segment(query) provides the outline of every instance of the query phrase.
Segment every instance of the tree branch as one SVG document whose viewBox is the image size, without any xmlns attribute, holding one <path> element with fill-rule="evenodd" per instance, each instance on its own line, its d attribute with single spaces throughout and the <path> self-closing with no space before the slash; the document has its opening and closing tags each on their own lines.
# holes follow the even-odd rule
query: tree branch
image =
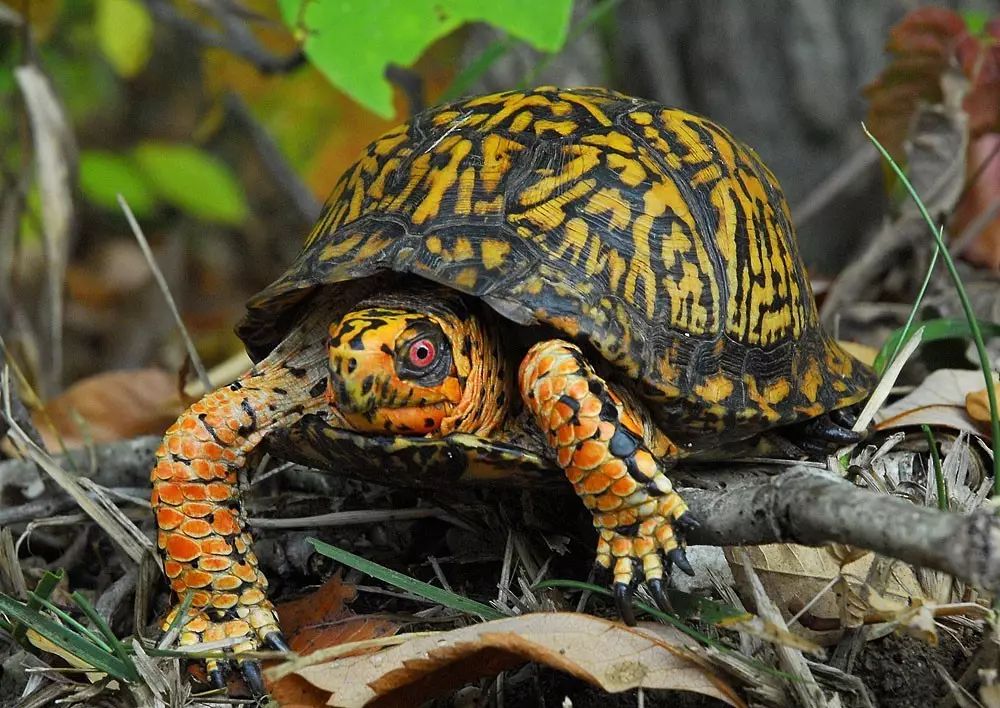
<svg viewBox="0 0 1000 708">
<path fill-rule="evenodd" d="M 717 471 L 688 470 L 685 477 L 716 488 L 678 487 L 702 525 L 688 536 L 692 543 L 714 545 L 750 545 L 785 542 L 813 545 L 834 542 L 869 549 L 914 565 L 936 569 L 988 590 L 1000 589 L 1000 518 L 984 510 L 970 514 L 946 513 L 886 495 L 875 493 L 807 467 L 772 468 L 753 466 Z M 158 438 L 146 437 L 99 446 L 92 451 L 73 452 L 74 465 L 98 484 L 115 487 L 140 487 L 147 484 Z M 21 461 L 0 461 L 0 494 L 9 486 L 26 487 L 39 474 L 32 463 Z M 66 465 L 65 458 L 56 458 L 58 463 Z M 432 489 L 424 494 L 433 499 Z"/>
</svg>

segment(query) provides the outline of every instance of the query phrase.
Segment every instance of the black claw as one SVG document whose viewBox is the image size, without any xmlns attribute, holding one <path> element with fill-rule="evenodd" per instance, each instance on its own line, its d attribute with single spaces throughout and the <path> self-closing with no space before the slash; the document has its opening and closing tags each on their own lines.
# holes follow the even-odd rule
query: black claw
<svg viewBox="0 0 1000 708">
<path fill-rule="evenodd" d="M 636 623 L 635 617 L 631 603 L 634 585 L 616 582 L 613 587 L 613 592 L 615 604 L 619 614 L 626 625 L 635 627 Z"/>
<path fill-rule="evenodd" d="M 226 690 L 226 682 L 222 671 L 218 668 L 208 671 L 208 679 L 213 688 L 221 690 Z"/>
<path fill-rule="evenodd" d="M 242 663 L 241 668 L 242 674 L 248 687 L 255 696 L 260 696 L 266 694 L 260 664 L 255 660 L 247 660 Z"/>
<path fill-rule="evenodd" d="M 673 609 L 667 593 L 665 585 L 661 579 L 657 578 L 647 581 L 647 587 L 657 606 L 662 611 L 669 614 L 673 614 Z"/>
<path fill-rule="evenodd" d="M 851 407 L 845 408 L 835 409 L 829 412 L 830 418 L 837 424 L 845 428 L 852 428 L 858 420 L 857 411 Z"/>
<path fill-rule="evenodd" d="M 700 522 L 691 511 L 686 511 L 680 516 L 672 521 L 672 526 L 676 533 L 682 536 L 700 527 Z"/>
<path fill-rule="evenodd" d="M 694 571 L 687 558 L 686 553 L 683 547 L 678 547 L 673 549 L 666 554 L 667 563 L 674 565 L 689 576 L 694 576 Z"/>
<path fill-rule="evenodd" d="M 290 652 L 291 650 L 284 637 L 280 632 L 275 631 L 270 633 L 264 637 L 264 644 L 270 648 L 277 651 Z"/>
</svg>

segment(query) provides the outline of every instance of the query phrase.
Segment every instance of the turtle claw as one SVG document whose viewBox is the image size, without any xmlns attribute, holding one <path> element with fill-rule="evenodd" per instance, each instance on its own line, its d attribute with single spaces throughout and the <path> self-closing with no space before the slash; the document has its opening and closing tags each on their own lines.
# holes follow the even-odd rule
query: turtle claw
<svg viewBox="0 0 1000 708">
<path fill-rule="evenodd" d="M 265 695 L 266 691 L 259 662 L 255 660 L 246 660 L 240 663 L 240 667 L 241 673 L 247 686 L 255 697 Z"/>
<path fill-rule="evenodd" d="M 208 679 L 210 684 L 214 689 L 221 690 L 226 690 L 226 681 L 222 670 L 217 667 L 208 671 Z"/>
<path fill-rule="evenodd" d="M 264 637 L 263 640 L 264 645 L 276 651 L 288 652 L 292 651 L 281 632 L 271 632 Z"/>
<path fill-rule="evenodd" d="M 684 513 L 672 521 L 672 526 L 677 534 L 682 537 L 686 534 L 695 530 L 701 526 L 701 523 L 693 513 L 689 511 L 685 511 Z"/>
<path fill-rule="evenodd" d="M 692 577 L 695 573 L 689 561 L 688 561 L 684 547 L 679 546 L 666 553 L 666 564 L 668 568 L 675 566 L 687 575 Z"/>
<path fill-rule="evenodd" d="M 658 608 L 664 613 L 673 614 L 673 608 L 666 591 L 666 586 L 662 579 L 655 578 L 647 581 L 647 587 Z"/>
<path fill-rule="evenodd" d="M 636 621 L 631 602 L 634 591 L 634 585 L 620 582 L 616 582 L 613 586 L 613 594 L 616 608 L 623 622 L 629 626 L 636 626 Z"/>
</svg>

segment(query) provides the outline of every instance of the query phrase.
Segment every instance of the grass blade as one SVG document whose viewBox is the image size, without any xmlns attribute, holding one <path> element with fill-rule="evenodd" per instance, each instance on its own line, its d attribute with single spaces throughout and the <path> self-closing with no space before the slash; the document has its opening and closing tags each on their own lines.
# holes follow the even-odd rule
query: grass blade
<svg viewBox="0 0 1000 708">
<path fill-rule="evenodd" d="M 484 619 L 499 619 L 507 617 L 492 607 L 475 601 L 412 578 L 349 552 L 313 538 L 306 538 L 318 552 L 341 563 L 415 595 L 422 597 L 455 610 L 482 617 Z"/>
<path fill-rule="evenodd" d="M 886 341 L 879 352 L 874 363 L 876 370 L 881 373 L 889 362 L 894 359 L 902 343 L 907 337 L 909 332 L 918 327 L 924 327 L 922 342 L 940 341 L 950 339 L 963 339 L 971 336 L 971 331 L 968 323 L 965 319 L 949 318 L 938 318 L 919 322 L 909 322 L 902 328 L 895 330 Z M 991 337 L 1000 336 L 1000 323 L 980 320 L 979 325 L 984 336 Z"/>
</svg>

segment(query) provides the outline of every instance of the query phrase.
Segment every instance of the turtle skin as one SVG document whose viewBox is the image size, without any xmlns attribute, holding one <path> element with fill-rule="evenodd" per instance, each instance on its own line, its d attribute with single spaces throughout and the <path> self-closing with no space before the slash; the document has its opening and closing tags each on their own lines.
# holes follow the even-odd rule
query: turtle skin
<svg viewBox="0 0 1000 708">
<path fill-rule="evenodd" d="M 864 399 L 874 384 L 874 373 L 839 347 L 821 328 L 781 188 L 754 152 L 715 123 L 690 113 L 605 90 L 544 88 L 476 97 L 430 110 L 379 137 L 340 179 L 298 258 L 284 275 L 253 299 L 237 330 L 256 363 L 251 373 L 193 405 L 166 434 L 153 476 L 159 547 L 173 592 L 193 596 L 180 643 L 230 637 L 237 651 L 284 643 L 253 549 L 235 478 L 260 443 L 291 459 L 384 482 L 430 487 L 471 482 L 533 486 L 568 481 L 592 514 L 598 533 L 597 562 L 613 573 L 615 598 L 625 620 L 632 623 L 629 596 L 640 579 L 664 605 L 663 584 L 672 564 L 688 572 L 682 534 L 696 523 L 666 474 L 678 459 L 711 453 L 776 428 L 816 419 Z"/>
</svg>

